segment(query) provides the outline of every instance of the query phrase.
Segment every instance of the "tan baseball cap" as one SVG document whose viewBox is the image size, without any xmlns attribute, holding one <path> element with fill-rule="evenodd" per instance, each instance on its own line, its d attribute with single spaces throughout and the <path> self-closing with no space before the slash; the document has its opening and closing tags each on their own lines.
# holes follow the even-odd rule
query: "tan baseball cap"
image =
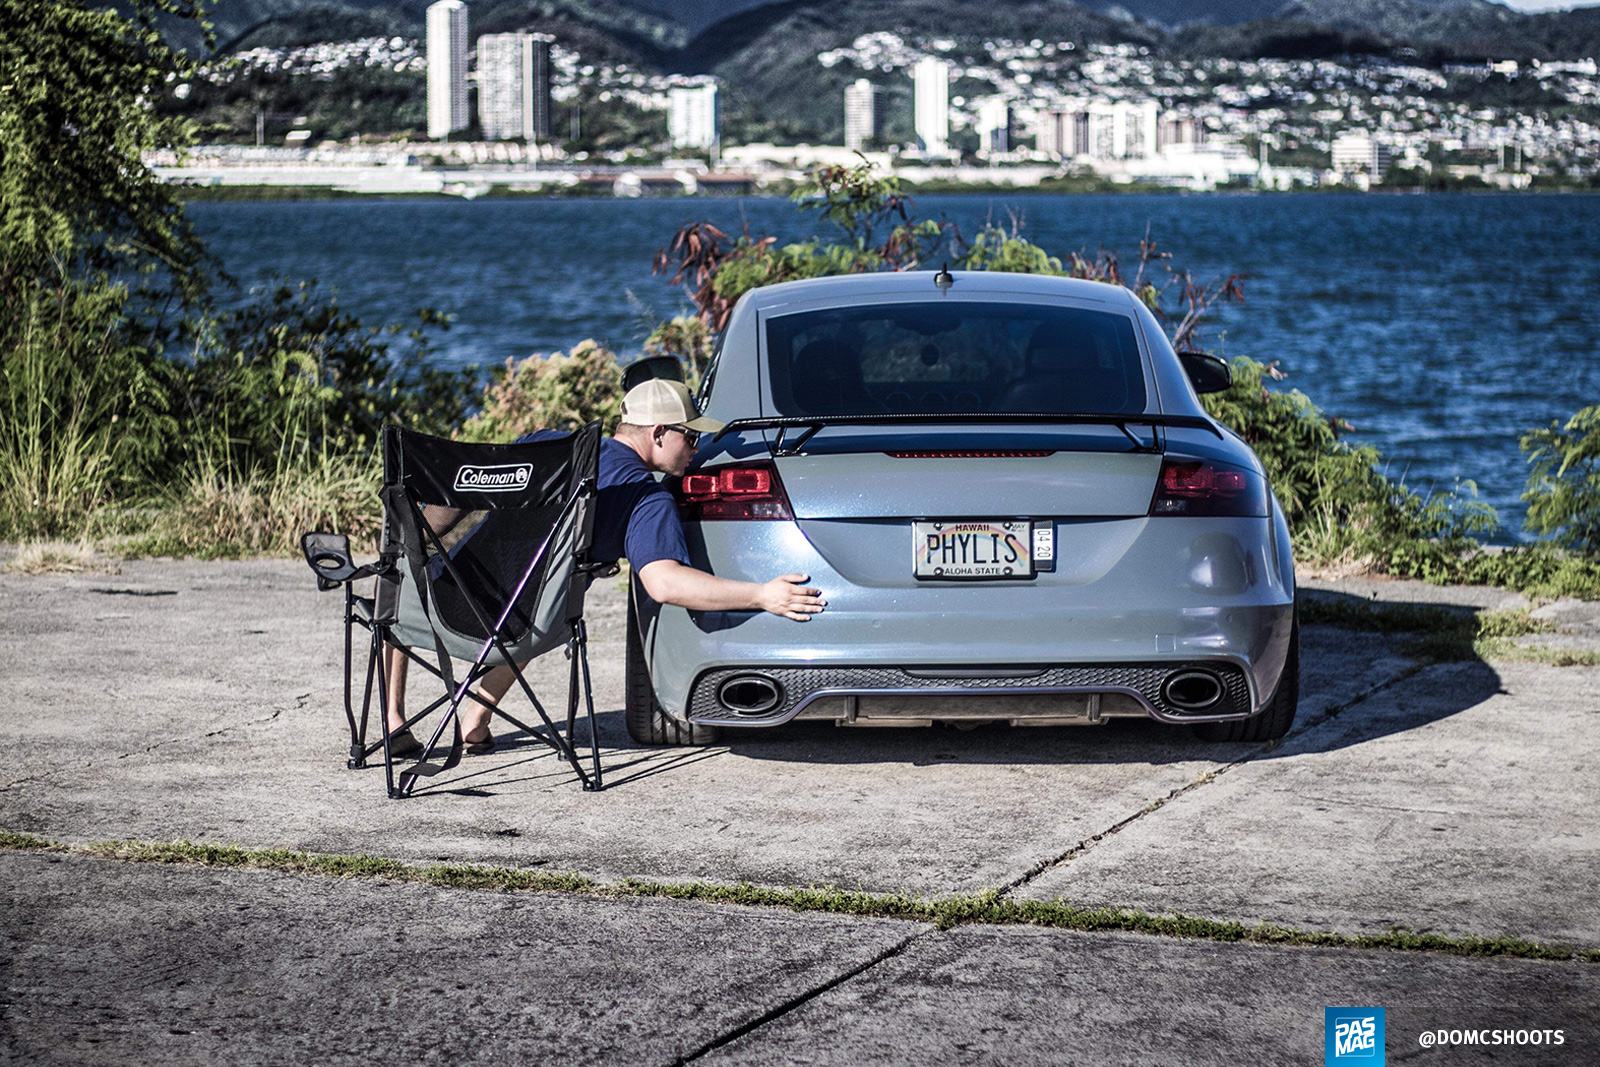
<svg viewBox="0 0 1600 1067">
<path fill-rule="evenodd" d="M 620 419 L 621 424 L 648 426 L 659 425 L 680 425 L 692 430 L 714 432 L 721 430 L 725 423 L 701 415 L 686 385 L 681 382 L 658 378 L 647 380 L 633 387 L 623 398 Z"/>
</svg>

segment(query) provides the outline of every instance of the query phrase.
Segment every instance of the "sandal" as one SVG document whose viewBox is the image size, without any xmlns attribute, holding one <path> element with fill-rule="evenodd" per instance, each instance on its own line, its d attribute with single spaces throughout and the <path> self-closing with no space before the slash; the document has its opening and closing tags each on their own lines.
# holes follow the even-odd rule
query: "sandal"
<svg viewBox="0 0 1600 1067">
<path fill-rule="evenodd" d="M 425 746 L 407 729 L 389 734 L 389 754 L 392 759 L 403 759 L 421 752 Z"/>
<path fill-rule="evenodd" d="M 496 742 L 491 732 L 486 729 L 483 739 L 476 741 L 465 741 L 465 752 L 470 755 L 479 755 L 488 754 L 494 751 L 496 747 Z"/>
</svg>

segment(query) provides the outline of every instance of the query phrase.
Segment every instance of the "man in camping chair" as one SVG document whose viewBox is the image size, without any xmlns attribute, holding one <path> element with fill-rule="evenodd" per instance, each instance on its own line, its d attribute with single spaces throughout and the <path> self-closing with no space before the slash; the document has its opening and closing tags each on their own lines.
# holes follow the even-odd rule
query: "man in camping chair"
<svg viewBox="0 0 1600 1067">
<path fill-rule="evenodd" d="M 692 458 L 701 433 L 719 431 L 723 424 L 700 414 L 684 383 L 658 378 L 639 383 L 625 395 L 616 436 L 602 441 L 591 558 L 598 561 L 628 560 L 648 596 L 654 601 L 702 611 L 763 610 L 801 623 L 826 607 L 818 589 L 803 586 L 810 576 L 791 572 L 761 584 L 723 579 L 690 566 L 683 530 L 672 494 L 652 477 L 652 471 L 681 477 Z M 424 746 L 405 726 L 404 698 L 407 658 L 385 647 L 391 754 L 397 759 L 417 754 Z M 466 753 L 483 755 L 494 748 L 488 707 L 469 698 L 459 707 Z M 488 703 L 497 704 L 515 679 L 509 667 L 499 666 L 484 676 L 478 691 Z M 425 507 L 424 517 L 449 545 L 447 532 L 459 516 L 453 509 Z M 542 430 L 518 439 L 525 442 L 560 436 L 557 431 Z"/>
</svg>

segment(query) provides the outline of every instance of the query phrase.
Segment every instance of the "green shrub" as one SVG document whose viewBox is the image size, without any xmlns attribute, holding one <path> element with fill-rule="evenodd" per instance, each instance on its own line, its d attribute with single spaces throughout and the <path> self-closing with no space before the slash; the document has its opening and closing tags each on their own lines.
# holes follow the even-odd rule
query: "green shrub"
<svg viewBox="0 0 1600 1067">
<path fill-rule="evenodd" d="M 702 320 L 694 316 L 679 316 L 658 325 L 642 344 L 646 356 L 671 356 L 677 358 L 684 366 L 686 378 L 692 391 L 697 389 L 714 351 L 715 337 Z"/>
<path fill-rule="evenodd" d="M 463 424 L 457 436 L 464 441 L 508 441 L 537 429 L 573 429 L 595 419 L 601 419 L 605 433 L 614 430 L 620 413 L 622 373 L 615 353 L 587 339 L 565 354 L 533 355 L 520 361 L 508 360 L 485 390 L 481 410 Z"/>
<path fill-rule="evenodd" d="M 866 161 L 854 167 L 821 167 L 790 197 L 801 209 L 813 210 L 838 231 L 832 241 L 818 239 L 778 246 L 775 237 L 755 238 L 746 233 L 726 247 L 727 234 L 708 222 L 693 223 L 680 228 L 654 258 L 653 271 L 670 275 L 671 285 L 688 284 L 702 321 L 712 330 L 721 331 L 737 299 L 752 288 L 788 281 L 873 271 L 915 269 L 958 237 L 952 224 L 929 220 L 915 221 L 910 199 L 902 194 L 899 178 L 878 175 Z M 877 237 L 886 223 L 890 227 L 880 242 Z"/>
<path fill-rule="evenodd" d="M 1528 505 L 1525 527 L 1557 544 L 1592 558 L 1600 557 L 1600 405 L 1583 408 L 1563 424 L 1557 421 L 1547 428 L 1533 430 L 1521 437 L 1521 448 L 1533 468 L 1522 498 Z"/>
<path fill-rule="evenodd" d="M 203 453 L 207 461 L 247 475 L 276 468 L 292 457 L 307 461 L 320 455 L 371 451 L 383 424 L 394 421 L 425 432 L 447 434 L 460 424 L 480 383 L 474 369 L 444 370 L 433 365 L 430 330 L 448 328 L 448 320 L 436 311 L 421 308 L 415 327 L 370 327 L 341 309 L 335 297 L 320 294 L 313 285 L 280 283 L 238 309 L 200 321 L 192 360 L 173 363 L 184 451 L 173 459 L 187 465 Z"/>
</svg>

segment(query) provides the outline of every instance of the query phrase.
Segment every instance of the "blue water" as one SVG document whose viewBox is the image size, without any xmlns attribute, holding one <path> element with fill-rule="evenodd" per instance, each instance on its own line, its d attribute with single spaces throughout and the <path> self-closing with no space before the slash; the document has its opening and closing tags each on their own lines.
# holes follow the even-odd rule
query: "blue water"
<svg viewBox="0 0 1600 1067">
<path fill-rule="evenodd" d="M 1395 475 L 1416 488 L 1448 488 L 1458 479 L 1473 479 L 1515 536 L 1526 469 L 1517 445 L 1520 433 L 1600 400 L 1600 196 L 1196 196 L 1153 194 L 1102 196 L 928 196 L 917 199 L 920 215 L 954 220 L 966 234 L 1020 209 L 1026 234 L 1055 254 L 1110 248 L 1131 266 L 1146 228 L 1178 265 L 1204 278 L 1242 272 L 1246 304 L 1221 308 L 1203 337 L 1214 350 L 1280 362 L 1291 386 L 1357 427 L 1351 440 L 1379 447 Z M 279 276 L 320 279 L 350 309 L 374 322 L 402 322 L 419 306 L 434 306 L 456 317 L 439 350 L 451 362 L 485 364 L 568 347 L 587 336 L 630 354 L 659 319 L 688 309 L 687 299 L 650 273 L 651 257 L 681 223 L 708 217 L 726 230 L 799 239 L 818 229 L 782 199 L 405 201 L 194 204 L 189 212 L 228 270 L 248 286 Z"/>
</svg>

